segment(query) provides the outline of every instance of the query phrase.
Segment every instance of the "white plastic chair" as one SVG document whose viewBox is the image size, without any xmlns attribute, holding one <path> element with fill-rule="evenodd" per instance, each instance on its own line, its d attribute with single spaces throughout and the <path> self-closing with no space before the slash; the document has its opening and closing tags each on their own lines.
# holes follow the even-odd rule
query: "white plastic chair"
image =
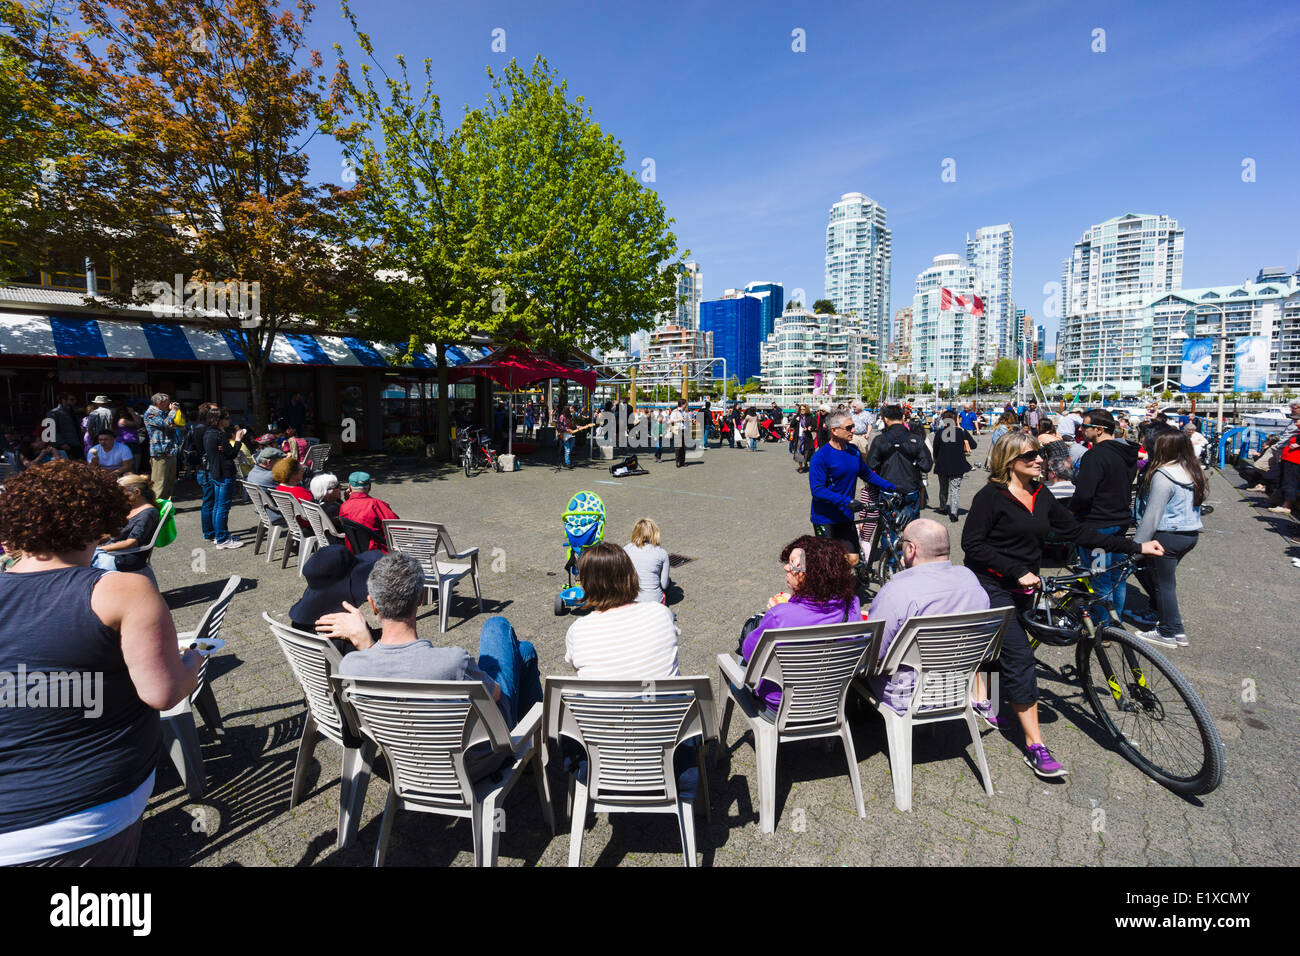
<svg viewBox="0 0 1300 956">
<path fill-rule="evenodd" d="M 582 839 L 588 813 L 629 812 L 676 813 L 687 867 L 696 866 L 694 804 L 679 797 L 673 755 L 678 746 L 693 738 L 700 738 L 698 803 L 709 813 L 709 790 L 703 755 L 706 745 L 719 739 L 714 721 L 712 684 L 705 676 L 651 680 L 595 680 L 572 677 L 546 677 L 544 699 L 546 738 L 557 743 L 565 736 L 585 750 L 588 762 L 587 781 L 569 780 L 574 799 L 571 814 L 569 866 L 580 866 Z"/>
<path fill-rule="evenodd" d="M 306 533 L 299 519 L 308 520 L 302 507 L 306 503 L 289 493 L 273 489 L 266 489 L 277 509 L 285 518 L 285 528 L 288 534 L 282 559 L 282 568 L 287 567 L 291 542 L 296 545 L 298 556 L 297 568 L 299 576 L 303 577 L 303 565 L 314 551 L 317 545 L 316 535 Z M 270 557 L 270 550 L 268 550 L 268 564 Z"/>
<path fill-rule="evenodd" d="M 196 709 L 209 727 L 218 735 L 224 735 L 221 717 L 206 674 L 209 658 L 205 657 L 199 669 L 195 690 L 171 709 L 160 714 L 165 745 L 183 783 L 193 799 L 199 799 L 204 795 L 206 783 L 202 755 L 193 714 Z M 228 607 L 242 579 L 239 575 L 231 575 L 219 597 L 206 609 L 195 630 L 177 633 L 181 649 L 194 642 L 217 639 Z"/>
<path fill-rule="evenodd" d="M 868 683 L 856 681 L 853 688 L 875 706 L 885 721 L 896 809 L 907 812 L 912 809 L 912 746 L 914 725 L 964 719 L 972 737 L 985 792 L 992 797 L 991 779 L 972 704 L 976 675 L 982 663 L 998 657 L 1005 631 L 1015 609 L 1011 607 L 953 614 L 916 617 L 906 621 L 889 647 L 885 659 L 871 668 L 870 677 L 887 677 L 895 674 L 904 663 L 916 671 L 914 690 L 905 714 L 900 714 L 877 697 Z"/>
<path fill-rule="evenodd" d="M 273 519 L 268 509 L 275 507 L 265 487 L 241 479 L 240 483 L 254 508 L 258 522 L 254 543 L 254 554 L 257 554 L 262 543 L 269 538 L 267 558 L 269 564 L 275 547 L 285 523 Z"/>
<path fill-rule="evenodd" d="M 306 772 L 320 738 L 325 737 L 342 748 L 341 785 L 337 848 L 350 846 L 355 838 L 376 753 L 374 742 L 354 736 L 341 710 L 336 688 L 330 681 L 336 674 L 341 656 L 329 639 L 293 629 L 264 613 L 263 617 L 271 629 L 305 695 L 307 712 L 296 762 L 291 794 L 290 809 L 296 806 L 305 794 Z"/>
<path fill-rule="evenodd" d="M 538 703 L 510 730 L 482 682 L 379 679 L 335 676 L 333 680 L 345 705 L 358 720 L 357 731 L 381 747 L 391 770 L 391 785 L 380 827 L 373 865 L 383 865 L 398 809 L 470 818 L 476 866 L 496 866 L 500 832 L 496 812 L 531 762 L 545 819 L 554 835 L 555 823 L 542 756 L 541 735 L 542 704 Z M 480 743 L 490 746 L 492 755 L 465 754 Z M 474 769 L 486 763 L 493 769 L 485 772 Z"/>
<path fill-rule="evenodd" d="M 763 834 L 775 831 L 776 758 L 779 744 L 793 740 L 839 738 L 844 745 L 857 813 L 865 817 L 859 769 L 845 706 L 852 679 L 866 672 L 879 646 L 884 621 L 858 621 L 819 626 L 764 630 L 746 668 L 728 654 L 717 655 L 725 701 L 721 724 L 721 740 L 724 747 L 733 705 L 739 707 L 753 733 L 757 767 L 760 827 Z M 756 690 L 764 679 L 781 686 L 781 702 L 774 716 Z"/>
<path fill-rule="evenodd" d="M 309 445 L 302 464 L 304 471 L 314 472 L 318 473 L 322 471 L 331 453 L 332 447 L 329 443 L 318 443 Z"/>
<path fill-rule="evenodd" d="M 478 603 L 478 613 L 483 612 L 478 561 L 478 548 L 470 548 L 463 552 L 454 552 L 444 525 L 432 522 L 386 519 L 381 523 L 390 550 L 410 555 L 420 562 L 424 570 L 426 596 L 438 601 L 440 633 L 445 633 L 451 596 L 458 581 L 468 575 L 472 577 Z M 447 560 L 438 560 L 439 551 L 447 556 Z"/>
<path fill-rule="evenodd" d="M 334 522 L 324 510 L 318 502 L 312 501 L 298 500 L 297 505 L 311 527 L 315 542 L 314 547 L 324 548 L 346 540 L 342 531 L 337 528 Z"/>
</svg>

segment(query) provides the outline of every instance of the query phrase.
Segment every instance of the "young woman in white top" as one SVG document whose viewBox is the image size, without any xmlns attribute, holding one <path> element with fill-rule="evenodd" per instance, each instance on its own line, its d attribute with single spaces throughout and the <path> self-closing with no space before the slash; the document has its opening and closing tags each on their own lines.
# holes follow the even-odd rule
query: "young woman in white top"
<svg viewBox="0 0 1300 956">
<path fill-rule="evenodd" d="M 578 576 L 585 593 L 584 606 L 591 611 L 569 627 L 565 640 L 565 658 L 581 678 L 647 680 L 679 676 L 678 655 L 678 631 L 671 611 L 664 604 L 636 601 L 639 590 L 637 573 L 631 559 L 623 549 L 609 542 L 601 542 L 585 551 L 578 563 Z"/>
<path fill-rule="evenodd" d="M 639 592 L 636 598 L 637 602 L 654 602 L 666 604 L 666 592 L 670 585 L 669 574 L 669 555 L 660 544 L 660 529 L 652 519 L 643 516 L 634 526 L 630 541 L 624 548 L 633 562 L 639 581 Z"/>
</svg>

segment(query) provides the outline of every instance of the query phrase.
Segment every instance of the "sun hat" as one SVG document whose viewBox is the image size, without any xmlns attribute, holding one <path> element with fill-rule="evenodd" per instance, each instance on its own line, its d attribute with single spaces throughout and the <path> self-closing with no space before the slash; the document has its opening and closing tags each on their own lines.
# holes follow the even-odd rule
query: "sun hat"
<svg viewBox="0 0 1300 956">
<path fill-rule="evenodd" d="M 97 395 L 92 400 L 92 404 L 101 405 L 107 405 L 111 404 L 110 399 L 104 395 Z"/>
<path fill-rule="evenodd" d="M 384 556 L 382 551 L 377 550 L 355 555 L 342 544 L 333 544 L 319 550 L 304 563 L 303 572 L 307 587 L 299 601 L 290 609 L 290 620 L 311 629 L 317 619 L 326 614 L 341 612 L 344 600 L 358 608 L 365 604 L 368 593 L 368 578 L 375 562 Z"/>
</svg>

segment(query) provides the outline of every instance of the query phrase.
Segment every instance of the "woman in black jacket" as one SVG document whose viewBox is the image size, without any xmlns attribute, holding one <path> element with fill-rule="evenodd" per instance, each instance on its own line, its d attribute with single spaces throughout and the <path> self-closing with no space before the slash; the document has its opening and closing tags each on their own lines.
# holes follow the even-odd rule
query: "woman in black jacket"
<svg viewBox="0 0 1300 956">
<path fill-rule="evenodd" d="M 1104 551 L 1161 555 L 1164 549 L 1155 541 L 1139 545 L 1125 537 L 1103 535 L 1080 526 L 1072 513 L 1041 485 L 1043 454 L 1036 439 L 1017 430 L 1003 435 L 990 451 L 990 476 L 987 484 L 974 496 L 962 534 L 964 562 L 988 593 L 991 607 L 1015 607 L 1018 613 L 1031 609 L 1045 542 L 1049 534 Z M 1041 777 L 1059 777 L 1067 773 L 1046 748 L 1039 729 L 1034 654 L 1018 617 L 1013 616 L 1006 632 L 999 661 L 1005 694 L 1018 718 L 1025 737 L 1026 763 Z"/>
<path fill-rule="evenodd" d="M 228 409 L 210 408 L 206 414 L 203 436 L 204 450 L 204 465 L 214 492 L 213 516 L 212 520 L 216 548 L 233 549 L 243 546 L 243 542 L 230 534 L 228 528 L 228 514 L 239 489 L 237 469 L 235 463 L 245 431 L 242 427 L 230 435 L 230 414 Z"/>
<path fill-rule="evenodd" d="M 933 451 L 934 471 L 938 477 L 939 491 L 939 502 L 937 510 L 942 513 L 947 509 L 950 522 L 958 522 L 960 489 L 963 475 L 972 469 L 967 458 L 975 446 L 975 439 L 959 425 L 956 410 L 948 409 L 942 413 L 939 427 L 935 434 Z"/>
</svg>

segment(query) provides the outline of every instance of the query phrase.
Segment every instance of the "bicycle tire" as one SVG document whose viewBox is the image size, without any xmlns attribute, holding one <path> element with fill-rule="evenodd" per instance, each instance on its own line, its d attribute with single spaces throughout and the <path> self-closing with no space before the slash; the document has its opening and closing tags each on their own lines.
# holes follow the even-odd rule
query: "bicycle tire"
<svg viewBox="0 0 1300 956">
<path fill-rule="evenodd" d="M 1167 658 L 1145 644 L 1140 638 L 1120 628 L 1108 626 L 1101 629 L 1095 641 L 1080 641 L 1076 656 L 1078 675 L 1089 703 L 1102 726 L 1111 734 L 1117 751 L 1154 780 L 1177 794 L 1188 796 L 1209 794 L 1221 784 L 1223 772 L 1223 746 L 1211 715 L 1189 682 Z M 1124 681 L 1118 701 L 1101 661 L 1127 669 L 1125 654 L 1131 654 L 1141 672 L 1141 684 Z M 1163 766 L 1176 756 L 1182 765 L 1174 768 Z M 1102 648 L 1101 641 L 1111 641 L 1111 648 Z"/>
<path fill-rule="evenodd" d="M 472 446 L 468 446 L 462 456 L 464 471 L 467 478 L 471 477 L 473 468 L 472 461 Z"/>
</svg>

